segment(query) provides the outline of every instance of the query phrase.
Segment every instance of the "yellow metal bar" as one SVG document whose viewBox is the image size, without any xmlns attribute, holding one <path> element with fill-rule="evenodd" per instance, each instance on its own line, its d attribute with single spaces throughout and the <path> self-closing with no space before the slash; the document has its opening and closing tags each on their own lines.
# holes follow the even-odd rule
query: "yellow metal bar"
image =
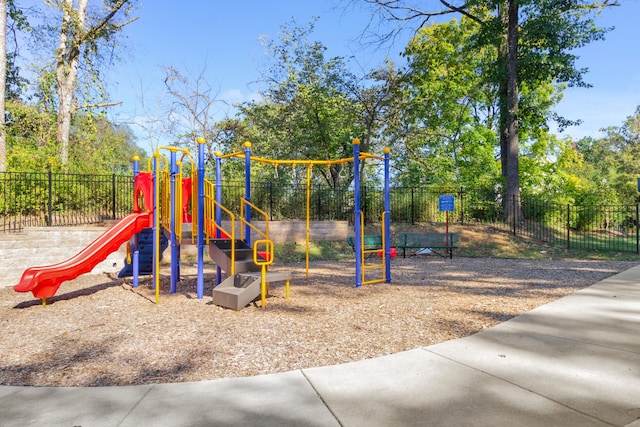
<svg viewBox="0 0 640 427">
<path fill-rule="evenodd" d="M 204 185 L 204 192 L 205 196 L 204 205 L 204 218 L 201 220 L 204 221 L 204 235 L 207 245 L 209 242 L 209 232 L 214 230 L 212 224 L 215 224 L 214 214 L 215 188 L 214 184 L 210 180 L 205 180 Z"/>
<path fill-rule="evenodd" d="M 154 157 L 158 157 L 160 159 L 164 160 L 165 166 L 164 168 L 168 170 L 169 164 L 169 162 L 167 158 L 163 155 L 160 153 L 156 152 L 148 159 L 147 164 L 147 170 L 151 172 L 152 170 L 153 172 L 153 168 L 151 164 L 152 160 Z M 162 169 L 160 166 L 160 162 L 158 161 L 157 167 L 158 169 Z"/>
<path fill-rule="evenodd" d="M 247 225 L 264 239 L 269 239 L 269 223 L 268 214 L 250 202 L 243 198 L 241 200 L 241 209 L 240 220 L 242 225 Z M 265 230 L 264 232 L 258 228 L 250 222 L 246 221 L 244 213 L 245 206 L 248 206 L 260 214 L 264 217 L 265 226 Z M 241 238 L 245 239 L 243 228 L 245 227 L 241 227 Z"/>
<path fill-rule="evenodd" d="M 175 220 L 175 226 L 176 240 L 179 246 L 182 241 L 182 223 L 183 219 L 182 208 L 182 198 L 183 194 L 182 185 L 182 163 L 177 161 L 178 170 L 179 172 L 175 179 L 173 191 L 174 191 L 175 197 L 172 215 L 174 216 Z"/>
<path fill-rule="evenodd" d="M 232 153 L 225 155 L 220 154 L 222 153 L 216 153 L 217 156 L 222 159 L 226 159 L 232 157 L 239 157 L 244 158 L 244 151 L 239 151 L 237 152 Z"/>
<path fill-rule="evenodd" d="M 365 250 L 364 214 L 361 210 L 361 231 L 362 229 L 361 238 L 361 281 L 363 285 L 384 282 L 385 280 L 386 257 L 384 252 L 385 250 L 384 244 L 385 240 L 384 221 L 384 215 L 387 213 L 383 213 L 382 220 L 382 235 L 383 249 L 376 249 Z M 381 250 L 383 251 L 381 263 L 377 263 L 366 265 L 365 258 L 366 254 L 377 254 Z M 381 268 L 382 272 L 382 277 L 379 279 L 366 280 L 366 270 L 371 270 Z"/>
<path fill-rule="evenodd" d="M 302 165 L 330 165 L 347 163 L 353 161 L 353 157 L 351 158 L 346 158 L 331 160 L 297 160 L 293 159 L 287 160 L 279 160 L 263 158 L 261 157 L 251 156 L 250 159 L 257 162 L 275 165 L 287 165 L 291 166 Z"/>
<path fill-rule="evenodd" d="M 380 160 L 384 160 L 384 157 L 379 156 L 363 152 L 364 153 L 360 153 L 360 155 L 359 159 L 365 159 L 370 158 Z"/>
<path fill-rule="evenodd" d="M 311 182 L 311 177 L 312 163 L 307 166 L 307 178 L 306 182 L 307 186 L 306 193 L 306 220 L 305 235 L 306 253 L 305 257 L 306 261 L 305 268 L 305 277 L 308 278 L 309 276 L 309 262 L 310 240 L 310 198 L 311 192 L 310 188 Z"/>
<path fill-rule="evenodd" d="M 231 225 L 231 230 L 229 231 L 225 230 L 221 225 L 217 225 L 213 214 L 209 225 L 213 224 L 212 227 L 212 232 L 217 228 L 225 234 L 228 235 L 231 241 L 231 247 L 230 251 L 231 255 L 231 268 L 230 275 L 235 275 L 235 217 L 233 213 L 222 205 L 214 200 L 212 205 L 217 206 L 229 216 Z M 216 209 L 213 209 L 214 214 Z"/>
<path fill-rule="evenodd" d="M 273 249 L 273 241 L 266 239 L 262 239 L 260 240 L 256 240 L 253 247 L 253 258 L 255 264 L 261 266 L 261 307 L 266 307 L 266 296 L 267 292 L 266 279 L 266 274 L 267 266 L 273 263 L 274 258 Z M 266 255 L 264 260 L 260 259 L 259 260 L 258 251 L 260 245 L 264 245 Z"/>
<path fill-rule="evenodd" d="M 271 159 L 254 156 L 250 156 L 250 160 L 273 165 L 287 165 L 291 166 L 300 165 L 328 165 L 341 164 L 353 162 L 354 157 L 329 160 L 296 159 L 284 159 L 286 160 Z M 244 158 L 245 156 L 244 151 L 240 151 L 224 155 L 220 154 L 218 157 L 222 159 L 233 157 Z M 372 158 L 380 160 L 384 160 L 384 157 L 371 154 L 362 151 L 359 158 L 362 159 Z"/>
<path fill-rule="evenodd" d="M 199 180 L 198 171 L 196 167 L 192 172 L 191 191 L 192 196 L 191 199 L 191 213 L 192 223 L 191 243 L 195 244 L 197 241 L 199 227 L 198 226 L 200 218 L 198 217 L 199 197 L 199 187 L 198 189 Z"/>
</svg>

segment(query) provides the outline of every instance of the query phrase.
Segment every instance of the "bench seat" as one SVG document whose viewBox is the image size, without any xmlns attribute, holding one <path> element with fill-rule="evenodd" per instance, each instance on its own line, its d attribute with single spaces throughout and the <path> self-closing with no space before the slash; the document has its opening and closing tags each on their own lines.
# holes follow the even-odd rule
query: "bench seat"
<svg viewBox="0 0 640 427">
<path fill-rule="evenodd" d="M 364 235 L 364 251 L 382 249 L 383 246 L 382 241 L 382 235 Z M 355 249 L 354 240 L 353 236 L 348 236 L 347 241 L 348 245 Z"/>
<path fill-rule="evenodd" d="M 406 250 L 417 249 L 412 255 L 416 255 L 420 249 L 429 249 L 440 256 L 447 257 L 439 253 L 436 249 L 444 249 L 450 258 L 452 258 L 453 250 L 457 248 L 455 244 L 460 240 L 457 233 L 426 232 L 428 233 L 402 233 L 398 235 L 396 249 L 402 249 L 403 257 L 406 257 Z"/>
</svg>

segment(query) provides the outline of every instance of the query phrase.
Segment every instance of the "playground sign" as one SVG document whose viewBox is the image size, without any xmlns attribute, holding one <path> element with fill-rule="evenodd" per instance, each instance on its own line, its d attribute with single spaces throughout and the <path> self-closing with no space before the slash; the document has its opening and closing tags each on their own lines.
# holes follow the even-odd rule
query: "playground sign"
<svg viewBox="0 0 640 427">
<path fill-rule="evenodd" d="M 443 212 L 447 212 L 454 211 L 455 207 L 455 204 L 454 195 L 450 194 L 444 194 L 439 196 L 439 211 Z"/>
</svg>

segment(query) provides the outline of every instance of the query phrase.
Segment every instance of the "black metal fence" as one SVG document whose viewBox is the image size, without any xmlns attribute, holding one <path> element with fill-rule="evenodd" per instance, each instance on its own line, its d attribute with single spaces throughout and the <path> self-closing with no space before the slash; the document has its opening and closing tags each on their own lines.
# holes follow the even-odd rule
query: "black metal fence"
<svg viewBox="0 0 640 427">
<path fill-rule="evenodd" d="M 578 206 L 554 204 L 538 198 L 527 198 L 507 200 L 494 191 L 433 188 L 395 187 L 390 191 L 391 223 L 424 223 L 443 224 L 447 216 L 451 224 L 482 225 L 557 246 L 595 250 L 640 253 L 638 205 L 595 206 Z M 133 201 L 133 179 L 131 175 L 86 175 L 39 173 L 0 173 L 0 232 L 16 232 L 27 226 L 54 226 L 92 224 L 108 219 L 118 219 L 131 212 Z M 318 185 L 312 185 L 308 196 L 306 185 L 278 185 L 273 182 L 252 182 L 251 202 L 266 211 L 272 220 L 305 219 L 308 197 L 310 218 L 314 220 L 334 220 L 353 221 L 354 195 L 352 190 L 334 190 Z M 361 207 L 366 222 L 375 223 L 380 221 L 384 207 L 383 190 L 364 186 L 361 190 Z M 223 203 L 234 210 L 239 207 L 238 200 L 244 196 L 244 182 L 224 182 Z M 454 210 L 447 213 L 439 210 L 441 194 L 452 194 L 455 198 Z M 513 203 L 511 211 L 518 213 L 511 222 L 503 221 L 506 203 Z"/>
<path fill-rule="evenodd" d="M 133 204 L 133 176 L 112 174 L 108 175 L 60 174 L 49 172 L 0 172 L 0 232 L 19 232 L 26 226 L 68 226 L 100 223 L 106 219 L 118 219 L 131 212 Z"/>
</svg>

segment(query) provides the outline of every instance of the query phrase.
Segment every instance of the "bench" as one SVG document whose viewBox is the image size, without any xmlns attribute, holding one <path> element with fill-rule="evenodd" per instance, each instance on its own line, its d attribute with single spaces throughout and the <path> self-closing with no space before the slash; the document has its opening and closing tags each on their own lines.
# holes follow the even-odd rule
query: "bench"
<svg viewBox="0 0 640 427">
<path fill-rule="evenodd" d="M 429 233 L 402 233 L 398 236 L 396 248 L 398 249 L 402 249 L 403 254 L 403 258 L 406 257 L 406 249 L 410 250 L 415 249 L 416 251 L 411 255 L 416 255 L 420 253 L 420 249 L 428 249 L 432 252 L 443 257 L 447 256 L 440 253 L 435 249 L 444 250 L 451 259 L 454 251 L 452 250 L 458 247 L 454 244 L 458 242 L 458 233 L 452 233 L 427 232 Z"/>
<path fill-rule="evenodd" d="M 382 235 L 364 235 L 364 251 L 382 249 Z M 354 240 L 353 236 L 348 236 L 347 241 L 348 245 L 355 250 Z"/>
<path fill-rule="evenodd" d="M 364 235 L 364 245 L 363 249 L 365 252 L 370 251 L 377 251 L 378 256 L 382 256 L 383 250 L 382 235 L 376 234 L 378 235 Z M 355 251 L 354 239 L 353 236 L 348 236 L 347 241 L 348 245 Z M 396 254 L 396 248 L 390 248 L 390 256 L 395 258 Z M 370 255 L 373 253 L 369 252 L 368 254 Z"/>
</svg>

